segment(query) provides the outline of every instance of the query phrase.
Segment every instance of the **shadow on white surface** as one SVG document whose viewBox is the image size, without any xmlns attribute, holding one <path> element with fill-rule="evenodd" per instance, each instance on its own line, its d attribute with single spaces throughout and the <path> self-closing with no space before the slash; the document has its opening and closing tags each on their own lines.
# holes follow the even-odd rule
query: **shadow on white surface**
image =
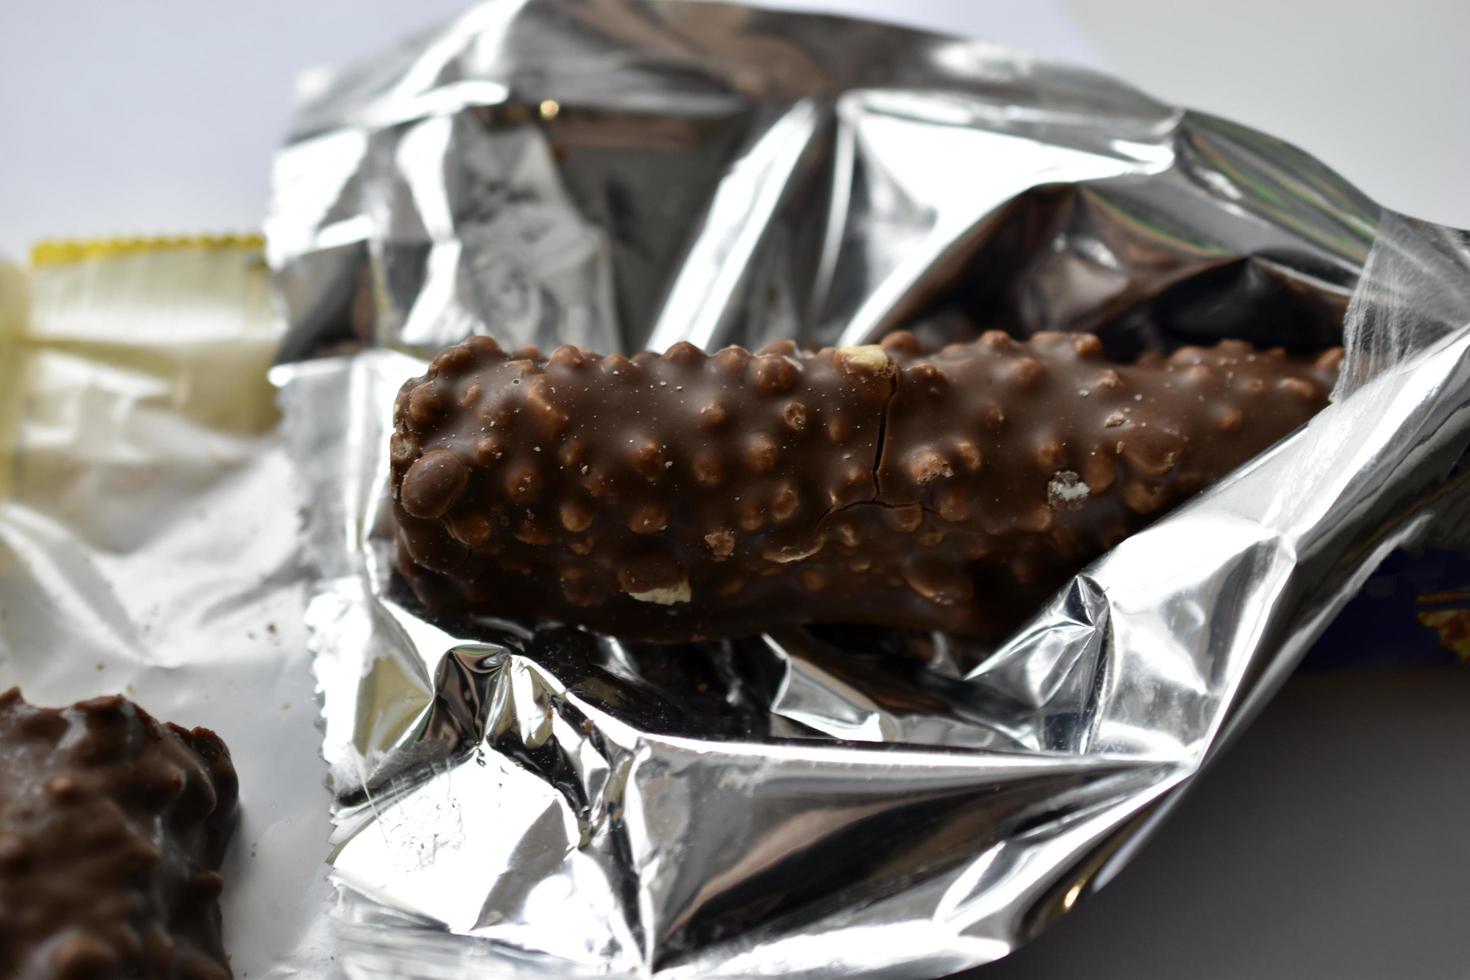
<svg viewBox="0 0 1470 980">
<path fill-rule="evenodd" d="M 1470 929 L 1465 926 L 1466 891 L 1470 877 L 1470 670 L 1447 669 L 1412 672 L 1306 673 L 1293 678 L 1257 721 L 1202 779 L 1135 859 L 1113 882 L 1033 943 L 1004 961 L 963 975 L 964 980 L 1082 977 L 1097 980 L 1179 977 L 1227 980 L 1294 978 L 1453 980 L 1470 976 Z"/>
</svg>

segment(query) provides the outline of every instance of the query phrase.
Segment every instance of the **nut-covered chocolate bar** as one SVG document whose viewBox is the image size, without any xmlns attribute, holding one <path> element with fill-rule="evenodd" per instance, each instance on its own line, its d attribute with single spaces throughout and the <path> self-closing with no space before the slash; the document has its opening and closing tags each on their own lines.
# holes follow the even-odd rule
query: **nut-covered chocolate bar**
<svg viewBox="0 0 1470 980">
<path fill-rule="evenodd" d="M 874 345 L 803 351 L 786 341 L 752 353 L 734 346 L 710 355 L 687 343 L 656 354 L 598 356 L 572 346 L 507 353 L 482 336 L 445 350 L 398 395 L 391 451 L 400 570 L 427 606 L 532 620 L 553 619 L 636 639 L 679 640 L 744 634 L 794 623 L 869 623 L 995 638 L 1014 626 L 1085 563 L 1293 430 L 1324 406 L 1336 376 L 1340 351 L 1304 359 L 1231 341 L 1115 365 L 1092 334 L 1043 333 L 1021 343 L 998 331 L 927 355 L 911 334 L 899 332 Z"/>
<path fill-rule="evenodd" d="M 79 980 L 124 977 L 202 980 L 231 977 L 221 942 L 219 864 L 235 821 L 238 782 L 226 747 L 211 731 L 162 725 L 123 697 L 98 698 L 63 709 L 34 708 L 12 689 L 0 695 L 0 977 Z"/>
</svg>

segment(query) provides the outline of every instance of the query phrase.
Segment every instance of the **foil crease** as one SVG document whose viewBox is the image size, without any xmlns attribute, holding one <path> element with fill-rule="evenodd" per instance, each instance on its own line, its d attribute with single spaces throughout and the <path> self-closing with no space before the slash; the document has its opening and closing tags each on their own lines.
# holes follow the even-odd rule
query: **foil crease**
<svg viewBox="0 0 1470 980">
<path fill-rule="evenodd" d="M 275 369 L 291 452 L 312 509 L 309 550 L 319 576 L 308 611 L 333 791 L 339 963 L 350 976 L 599 974 L 680 977 L 943 975 L 1005 956 L 1109 879 L 1210 758 L 1246 723 L 1360 582 L 1394 548 L 1420 539 L 1459 494 L 1470 427 L 1470 265 L 1465 234 L 1387 213 L 1298 149 L 1222 119 L 1159 104 L 1111 78 L 985 44 L 854 21 L 699 2 L 527 0 L 489 3 L 374 60 L 310 78 L 275 169 L 267 247 L 290 323 Z M 1344 342 L 1349 354 L 1334 404 L 1296 434 L 1086 569 L 999 650 L 961 650 L 957 639 L 869 630 L 801 630 L 725 642 L 654 647 L 504 621 L 430 621 L 391 573 L 386 444 L 393 393 L 440 346 L 480 332 L 512 347 L 573 342 L 605 351 L 771 341 L 861 343 L 902 325 L 937 343 L 991 328 L 1096 330 L 1112 356 L 1228 337 L 1304 349 Z"/>
</svg>

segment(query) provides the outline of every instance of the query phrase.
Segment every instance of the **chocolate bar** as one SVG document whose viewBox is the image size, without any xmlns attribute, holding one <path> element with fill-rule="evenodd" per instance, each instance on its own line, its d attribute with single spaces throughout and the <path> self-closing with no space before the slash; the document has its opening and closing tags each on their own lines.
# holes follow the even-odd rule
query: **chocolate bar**
<svg viewBox="0 0 1470 980">
<path fill-rule="evenodd" d="M 428 608 L 572 623 L 630 638 L 672 641 L 746 634 L 795 623 L 866 623 L 993 638 L 1006 633 L 1087 562 L 1298 427 L 1326 404 L 1340 361 L 1340 350 L 1305 358 L 1229 341 L 1115 365 L 1090 334 L 1040 333 L 1023 342 L 997 331 L 927 354 L 912 334 L 898 331 L 877 344 L 803 351 L 787 340 L 752 353 L 734 346 L 710 355 L 684 342 L 662 354 L 596 355 L 572 346 L 506 352 L 483 336 L 446 349 L 398 394 L 391 451 L 398 568 Z"/>
<path fill-rule="evenodd" d="M 0 976 L 23 978 L 230 978 L 221 938 L 219 864 L 235 822 L 238 783 L 227 748 L 213 732 L 161 724 L 123 697 L 102 697 L 57 710 L 29 706 L 14 689 L 0 695 Z"/>
</svg>

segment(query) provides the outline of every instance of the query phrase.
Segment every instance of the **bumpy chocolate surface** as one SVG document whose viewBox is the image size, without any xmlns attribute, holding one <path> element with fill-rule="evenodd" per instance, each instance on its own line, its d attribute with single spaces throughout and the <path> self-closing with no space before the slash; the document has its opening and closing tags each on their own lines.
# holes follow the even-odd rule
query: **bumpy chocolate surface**
<svg viewBox="0 0 1470 980">
<path fill-rule="evenodd" d="M 1233 342 L 1113 365 L 1092 335 L 1046 333 L 1022 343 L 995 331 L 926 356 L 910 333 L 891 334 L 882 344 L 804 352 L 786 341 L 753 353 L 732 347 L 711 355 L 681 343 L 663 355 L 600 356 L 566 345 L 545 356 L 533 349 L 507 353 L 485 337 L 446 349 L 399 393 L 391 452 L 401 571 L 429 608 L 565 621 L 628 637 L 673 640 L 743 634 L 796 623 L 871 623 L 994 638 L 1013 627 L 1082 565 L 1293 430 L 1326 404 L 1341 352 L 1302 359 Z"/>
<path fill-rule="evenodd" d="M 98 698 L 63 709 L 36 708 L 13 690 L 0 694 L 0 978 L 212 980 L 231 976 L 221 942 L 219 864 L 235 821 L 238 783 L 226 746 L 211 731 L 162 725 L 123 697 Z"/>
</svg>

